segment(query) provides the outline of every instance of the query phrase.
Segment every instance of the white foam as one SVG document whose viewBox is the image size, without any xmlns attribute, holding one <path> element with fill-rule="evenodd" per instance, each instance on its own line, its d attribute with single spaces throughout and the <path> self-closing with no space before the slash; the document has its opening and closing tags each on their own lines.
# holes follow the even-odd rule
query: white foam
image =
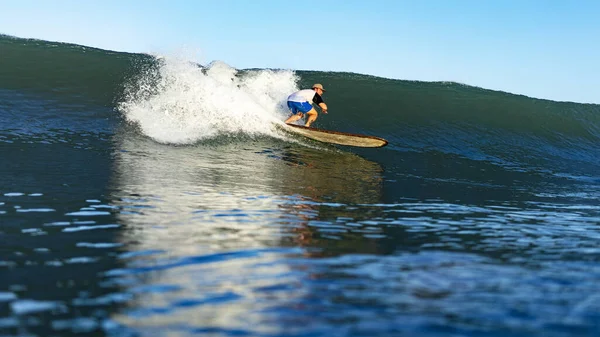
<svg viewBox="0 0 600 337">
<path fill-rule="evenodd" d="M 144 134 L 162 143 L 181 144 L 188 144 L 222 135 L 235 135 L 241 133 L 247 135 L 265 135 L 278 136 L 273 123 L 283 121 L 288 113 L 285 103 L 287 96 L 297 89 L 297 77 L 293 71 L 283 70 L 256 70 L 242 73 L 222 62 L 216 61 L 203 68 L 192 62 L 176 57 L 162 57 L 157 60 L 159 67 L 144 74 L 141 79 L 128 87 L 125 101 L 119 104 L 119 110 L 129 121 L 138 125 Z"/>
</svg>

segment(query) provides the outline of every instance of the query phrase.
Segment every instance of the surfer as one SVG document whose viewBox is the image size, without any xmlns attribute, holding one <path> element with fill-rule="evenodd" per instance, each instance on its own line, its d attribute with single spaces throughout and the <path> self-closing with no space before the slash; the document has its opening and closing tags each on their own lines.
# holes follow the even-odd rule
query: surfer
<svg viewBox="0 0 600 337">
<path fill-rule="evenodd" d="M 317 83 L 312 86 L 312 89 L 306 89 L 295 92 L 288 97 L 287 102 L 288 107 L 293 115 L 285 121 L 286 124 L 295 122 L 306 114 L 309 116 L 304 126 L 308 127 L 318 118 L 318 114 L 312 103 L 318 104 L 324 114 L 327 114 L 327 106 L 324 102 L 321 96 L 325 91 L 322 84 Z"/>
</svg>

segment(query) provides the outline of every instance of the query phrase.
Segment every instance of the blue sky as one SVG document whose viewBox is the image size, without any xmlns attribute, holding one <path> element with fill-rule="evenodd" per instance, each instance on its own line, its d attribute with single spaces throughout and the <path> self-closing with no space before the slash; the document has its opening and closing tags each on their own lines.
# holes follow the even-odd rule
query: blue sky
<svg viewBox="0 0 600 337">
<path fill-rule="evenodd" d="M 600 1 L 594 0 L 413 0 L 331 1 L 247 0 L 145 0 L 0 0 L 0 33 L 47 40 L 69 42 L 119 51 L 177 54 L 183 52 L 203 64 L 217 59 L 237 68 L 283 68 L 287 69 L 348 71 L 399 79 L 431 81 L 452 81 L 541 98 L 600 104 Z"/>
</svg>

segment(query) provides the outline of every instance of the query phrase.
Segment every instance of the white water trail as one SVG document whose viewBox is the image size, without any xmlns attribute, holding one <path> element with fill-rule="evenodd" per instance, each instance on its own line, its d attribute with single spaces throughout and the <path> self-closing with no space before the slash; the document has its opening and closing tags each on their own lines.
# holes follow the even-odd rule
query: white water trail
<svg viewBox="0 0 600 337">
<path fill-rule="evenodd" d="M 298 78 L 292 70 L 256 70 L 241 72 L 220 61 L 216 61 L 204 68 L 195 63 L 176 57 L 158 58 L 159 66 L 143 74 L 140 79 L 127 88 L 126 99 L 119 104 L 119 110 L 129 122 L 137 124 L 144 134 L 161 143 L 176 144 L 189 144 L 223 135 L 234 136 L 241 133 L 249 136 L 266 135 L 281 137 L 274 126 L 283 121 L 288 114 L 286 99 L 288 95 L 296 90 Z"/>
</svg>

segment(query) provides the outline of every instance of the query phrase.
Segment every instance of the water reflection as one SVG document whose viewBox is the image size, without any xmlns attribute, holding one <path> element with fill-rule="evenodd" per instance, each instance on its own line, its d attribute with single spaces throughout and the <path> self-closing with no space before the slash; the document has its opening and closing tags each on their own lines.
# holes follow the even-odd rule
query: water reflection
<svg viewBox="0 0 600 337">
<path fill-rule="evenodd" d="M 110 285 L 122 287 L 123 293 L 132 296 L 128 308 L 114 318 L 147 334 L 288 335 L 300 334 L 331 335 L 343 330 L 348 335 L 389 335 L 403 332 L 435 335 L 442 331 L 455 331 L 462 335 L 483 335 L 494 325 L 501 333 L 522 335 L 539 327 L 557 323 L 561 329 L 597 330 L 597 307 L 587 297 L 597 283 L 597 207 L 561 204 L 563 194 L 472 203 L 451 202 L 443 199 L 407 198 L 391 204 L 382 194 L 382 169 L 376 164 L 349 153 L 248 139 L 186 147 L 161 146 L 143 138 L 128 136 L 117 140 L 112 181 L 113 206 L 118 209 L 117 219 L 123 230 L 118 239 L 124 251 L 120 258 L 124 266 L 105 273 Z M 571 282 L 576 285 L 569 290 L 562 286 Z"/>
<path fill-rule="evenodd" d="M 339 208 L 339 216 L 343 217 L 345 208 L 355 204 L 380 202 L 382 167 L 355 155 L 332 149 L 312 149 L 295 145 L 273 143 L 272 139 L 229 140 L 223 143 L 182 147 L 164 146 L 129 133 L 116 139 L 112 185 L 114 205 L 119 208 L 118 221 L 124 228 L 120 240 L 127 252 L 121 256 L 127 267 L 109 272 L 113 283 L 122 285 L 136 296 L 130 308 L 116 318 L 120 321 L 143 331 L 151 328 L 192 330 L 209 328 L 225 333 L 251 330 L 257 333 L 276 333 L 284 329 L 276 320 L 278 308 L 287 308 L 297 299 L 309 296 L 309 289 L 301 286 L 313 273 L 303 262 L 295 263 L 295 258 L 320 253 L 318 241 L 323 233 L 317 230 L 321 212 L 337 213 L 331 208 Z"/>
</svg>

